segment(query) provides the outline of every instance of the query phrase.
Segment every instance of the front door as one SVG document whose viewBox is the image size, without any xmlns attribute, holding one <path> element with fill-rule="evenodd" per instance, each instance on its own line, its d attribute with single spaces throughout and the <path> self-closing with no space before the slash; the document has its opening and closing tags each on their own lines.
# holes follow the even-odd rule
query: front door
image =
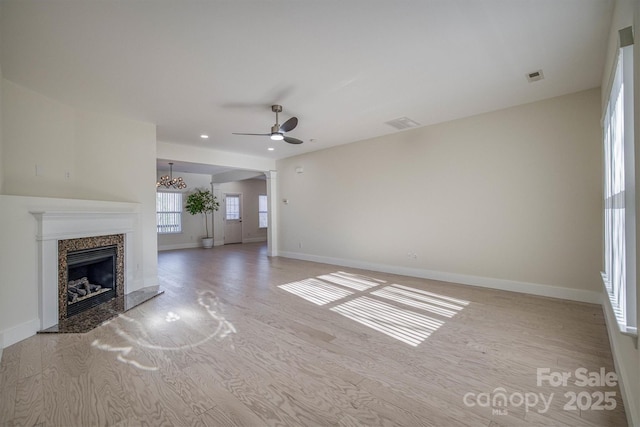
<svg viewBox="0 0 640 427">
<path fill-rule="evenodd" d="M 225 194 L 225 211 L 224 242 L 225 244 L 240 243 L 242 242 L 242 213 L 241 194 Z"/>
</svg>

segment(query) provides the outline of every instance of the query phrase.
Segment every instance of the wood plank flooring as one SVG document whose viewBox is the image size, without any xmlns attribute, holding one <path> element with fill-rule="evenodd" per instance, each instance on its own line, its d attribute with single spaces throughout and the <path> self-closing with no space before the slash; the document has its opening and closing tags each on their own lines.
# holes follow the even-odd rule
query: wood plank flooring
<svg viewBox="0 0 640 427">
<path fill-rule="evenodd" d="M 0 366 L 0 425 L 7 426 L 424 426 L 626 426 L 623 401 L 618 386 L 580 386 L 574 374 L 580 367 L 589 372 L 614 371 L 602 310 L 597 306 L 281 258 L 267 258 L 264 244 L 249 244 L 159 253 L 159 283 L 165 293 L 85 334 L 40 334 L 4 349 Z M 566 386 L 537 385 L 537 368 L 549 368 L 549 373 L 571 372 Z M 616 405 L 614 410 L 596 410 L 598 398 L 606 392 Z M 575 394 L 575 409 L 565 408 Z M 541 399 L 551 402 L 547 409 Z"/>
</svg>

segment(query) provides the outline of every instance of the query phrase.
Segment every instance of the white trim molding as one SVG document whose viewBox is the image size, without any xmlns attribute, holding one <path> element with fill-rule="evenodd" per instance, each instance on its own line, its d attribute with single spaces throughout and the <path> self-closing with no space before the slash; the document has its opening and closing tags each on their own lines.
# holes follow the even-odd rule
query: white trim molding
<svg viewBox="0 0 640 427">
<path fill-rule="evenodd" d="M 267 241 L 267 237 L 265 236 L 259 236 L 261 237 L 243 238 L 242 241 L 243 244 L 248 243 L 252 243 L 265 242 Z"/>
<path fill-rule="evenodd" d="M 134 227 L 137 220 L 137 213 L 131 212 L 95 212 L 73 211 L 30 211 L 31 214 L 35 216 L 38 221 L 38 231 L 36 239 L 40 241 L 45 240 L 58 240 L 97 236 L 107 234 L 124 234 L 133 232 Z"/>
<path fill-rule="evenodd" d="M 8 347 L 33 335 L 40 329 L 40 319 L 33 319 L 28 321 L 4 330 L 0 332 L 0 349 Z"/>
<path fill-rule="evenodd" d="M 174 244 L 166 245 L 162 245 L 158 247 L 158 251 L 167 251 L 172 250 L 187 249 L 198 248 L 202 247 L 202 243 L 200 242 L 190 242 L 188 243 Z"/>
</svg>

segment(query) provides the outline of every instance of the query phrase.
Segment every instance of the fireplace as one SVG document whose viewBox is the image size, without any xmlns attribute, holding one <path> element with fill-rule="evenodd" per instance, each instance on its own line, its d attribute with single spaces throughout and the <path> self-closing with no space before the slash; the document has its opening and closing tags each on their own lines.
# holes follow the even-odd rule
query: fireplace
<svg viewBox="0 0 640 427">
<path fill-rule="evenodd" d="M 139 270 L 139 265 L 134 261 L 135 245 L 136 240 L 134 231 L 139 223 L 138 204 L 130 204 L 80 201 L 85 210 L 36 210 L 30 211 L 37 220 L 38 262 L 38 301 L 40 325 L 40 332 L 86 332 L 93 325 L 97 325 L 119 310 L 123 312 L 125 296 L 131 294 L 141 287 L 134 273 Z M 70 253 L 72 267 L 75 262 L 73 253 L 115 246 L 114 273 L 115 281 L 113 285 L 115 296 L 108 301 L 75 314 L 76 307 L 70 309 L 68 293 L 69 280 L 81 280 L 86 274 L 68 271 L 69 258 Z M 83 286 L 80 282 L 72 285 Z"/>
<path fill-rule="evenodd" d="M 93 312 L 98 308 L 107 310 L 115 309 L 124 294 L 123 288 L 124 280 L 124 234 L 58 240 L 58 267 L 59 325 L 66 325 L 72 316 L 77 320 L 83 317 L 91 317 Z"/>
</svg>

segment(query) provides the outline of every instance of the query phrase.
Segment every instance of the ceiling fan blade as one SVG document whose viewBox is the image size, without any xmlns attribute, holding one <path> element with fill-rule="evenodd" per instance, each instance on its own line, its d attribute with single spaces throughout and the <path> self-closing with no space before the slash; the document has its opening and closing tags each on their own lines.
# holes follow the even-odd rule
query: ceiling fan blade
<svg viewBox="0 0 640 427">
<path fill-rule="evenodd" d="M 289 119 L 284 123 L 280 126 L 280 132 L 288 132 L 292 130 L 296 127 L 298 123 L 298 119 L 296 117 L 292 117 Z"/>
<path fill-rule="evenodd" d="M 294 138 L 285 136 L 284 139 L 285 142 L 292 144 L 302 144 L 303 142 L 304 141 Z"/>
<path fill-rule="evenodd" d="M 246 133 L 233 133 L 231 134 L 238 135 L 242 135 L 259 136 L 269 136 L 272 134 L 264 134 Z"/>
</svg>

